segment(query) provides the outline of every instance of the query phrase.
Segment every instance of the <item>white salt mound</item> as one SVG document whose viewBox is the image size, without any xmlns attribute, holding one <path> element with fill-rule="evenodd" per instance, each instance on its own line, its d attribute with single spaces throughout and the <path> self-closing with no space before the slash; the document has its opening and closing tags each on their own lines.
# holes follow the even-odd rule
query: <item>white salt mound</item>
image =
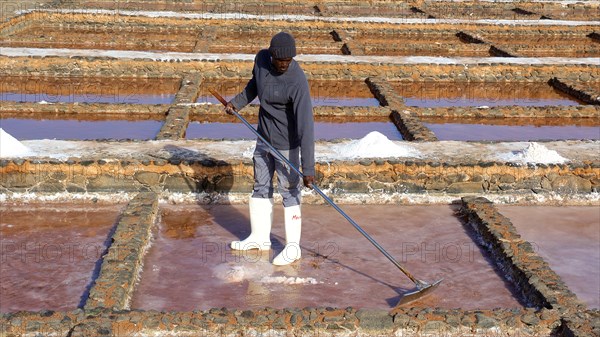
<svg viewBox="0 0 600 337">
<path fill-rule="evenodd" d="M 6 132 L 0 127 L 0 158 L 11 157 L 18 157 L 31 155 L 34 153 L 30 149 L 22 144 L 15 138 Z"/>
<path fill-rule="evenodd" d="M 354 140 L 347 144 L 335 146 L 331 147 L 336 153 L 342 157 L 349 158 L 366 158 L 389 157 L 414 157 L 419 155 L 418 151 L 407 145 L 398 145 L 379 132 L 373 131 L 368 134 L 360 140 Z"/>
<path fill-rule="evenodd" d="M 507 154 L 503 154 L 499 156 L 501 159 L 512 162 L 535 163 L 545 164 L 556 163 L 563 163 L 569 161 L 558 154 L 556 151 L 548 149 L 544 146 L 534 142 L 530 142 L 526 148 L 522 150 L 512 152 Z"/>
</svg>

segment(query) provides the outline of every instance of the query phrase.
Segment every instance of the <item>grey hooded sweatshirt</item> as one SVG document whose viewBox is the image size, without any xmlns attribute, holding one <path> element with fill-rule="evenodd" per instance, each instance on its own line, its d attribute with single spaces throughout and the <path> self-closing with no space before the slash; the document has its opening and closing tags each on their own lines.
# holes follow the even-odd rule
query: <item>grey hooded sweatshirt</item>
<svg viewBox="0 0 600 337">
<path fill-rule="evenodd" d="M 282 74 L 277 73 L 271 63 L 271 56 L 266 48 L 256 54 L 253 71 L 253 76 L 243 91 L 234 98 L 231 102 L 238 111 L 248 104 L 258 95 L 260 102 L 257 131 L 278 150 L 288 150 L 300 147 L 302 171 L 305 176 L 315 176 L 314 143 L 314 127 L 312 105 L 307 79 L 299 64 L 294 59 L 290 64 L 287 71 Z"/>
</svg>

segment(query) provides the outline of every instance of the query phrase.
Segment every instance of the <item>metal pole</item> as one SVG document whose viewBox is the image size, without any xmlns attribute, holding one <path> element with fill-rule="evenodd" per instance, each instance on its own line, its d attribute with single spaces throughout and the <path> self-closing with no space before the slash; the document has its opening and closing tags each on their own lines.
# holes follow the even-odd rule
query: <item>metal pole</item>
<svg viewBox="0 0 600 337">
<path fill-rule="evenodd" d="M 429 284 L 414 277 L 393 257 L 366 232 L 349 216 L 340 208 L 319 188 L 314 184 L 312 184 L 313 189 L 331 205 L 335 209 L 349 222 L 386 257 L 398 268 L 420 289 L 429 285 Z M 301 177 L 305 175 L 297 168 L 284 156 L 265 139 L 251 124 L 236 111 L 232 113 L 253 132 L 264 144 L 268 146 L 270 150 L 282 160 Z"/>
</svg>

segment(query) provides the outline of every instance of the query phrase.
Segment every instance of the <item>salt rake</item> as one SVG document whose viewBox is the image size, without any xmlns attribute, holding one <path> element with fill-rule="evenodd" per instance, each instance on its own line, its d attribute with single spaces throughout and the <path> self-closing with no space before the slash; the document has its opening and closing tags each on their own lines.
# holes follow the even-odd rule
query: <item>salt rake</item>
<svg viewBox="0 0 600 337">
<path fill-rule="evenodd" d="M 401 271 L 404 274 L 415 284 L 416 288 L 404 293 L 400 299 L 396 307 L 403 305 L 416 300 L 432 292 L 444 279 L 440 279 L 432 283 L 425 282 L 416 278 L 407 270 L 393 257 L 338 206 L 317 186 L 313 182 L 312 188 L 328 203 L 346 219 L 357 230 Z M 305 175 L 297 168 L 284 156 L 275 148 L 244 118 L 234 109 L 233 114 L 243 123 L 276 155 L 301 177 Z M 209 92 L 225 106 L 227 106 L 227 101 L 218 93 L 213 88 L 208 88 Z"/>
</svg>

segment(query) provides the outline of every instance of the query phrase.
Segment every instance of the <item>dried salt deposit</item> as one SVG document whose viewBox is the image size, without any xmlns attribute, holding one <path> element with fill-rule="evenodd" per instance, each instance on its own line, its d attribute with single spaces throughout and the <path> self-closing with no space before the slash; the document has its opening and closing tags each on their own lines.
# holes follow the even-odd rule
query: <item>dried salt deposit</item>
<svg viewBox="0 0 600 337">
<path fill-rule="evenodd" d="M 244 270 L 242 266 L 231 266 L 227 264 L 223 264 L 218 266 L 214 270 L 214 276 L 223 281 L 227 283 L 232 283 L 241 282 L 244 280 L 245 274 Z"/>
<path fill-rule="evenodd" d="M 267 261 L 262 262 L 242 265 L 235 265 L 230 263 L 220 264 L 213 269 L 213 275 L 222 281 L 228 283 L 235 283 L 242 282 L 245 280 L 263 283 L 266 284 L 282 284 L 291 285 L 314 284 L 320 283 L 316 279 L 309 277 L 306 278 L 290 276 L 271 276 L 269 275 L 275 272 L 274 267 Z"/>
<path fill-rule="evenodd" d="M 287 285 L 296 284 L 316 284 L 320 283 L 315 279 L 310 277 L 307 278 L 295 277 L 275 276 L 277 277 L 269 276 L 265 276 L 259 281 L 267 284 L 289 284 Z"/>
<path fill-rule="evenodd" d="M 547 164 L 554 163 L 563 163 L 569 160 L 561 156 L 556 151 L 548 149 L 544 146 L 534 142 L 530 142 L 525 149 L 499 155 L 499 158 L 503 160 L 512 162 L 533 163 Z"/>
<path fill-rule="evenodd" d="M 419 157 L 419 152 L 412 147 L 407 145 L 399 145 L 390 140 L 384 135 L 376 131 L 373 131 L 361 139 L 352 141 L 347 144 L 334 146 L 331 148 L 340 158 L 351 158 L 402 157 Z"/>
<path fill-rule="evenodd" d="M 15 138 L 6 132 L 0 127 L 0 157 L 4 158 L 7 157 L 17 157 L 33 155 L 32 151 L 27 147 L 22 144 Z"/>
</svg>

